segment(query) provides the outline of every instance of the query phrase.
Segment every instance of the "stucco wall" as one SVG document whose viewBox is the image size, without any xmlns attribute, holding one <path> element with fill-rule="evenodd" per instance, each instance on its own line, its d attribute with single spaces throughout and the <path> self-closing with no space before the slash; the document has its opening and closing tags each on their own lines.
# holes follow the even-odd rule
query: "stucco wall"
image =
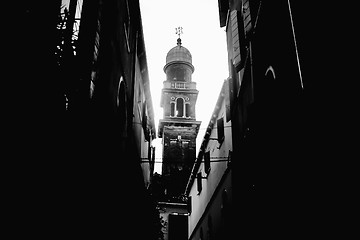
<svg viewBox="0 0 360 240">
<path fill-rule="evenodd" d="M 220 144 L 217 140 L 217 126 L 215 123 L 211 132 L 210 139 L 206 148 L 205 152 L 210 151 L 210 165 L 211 169 L 208 175 L 204 172 L 204 158 L 201 164 L 198 172 L 202 172 L 202 176 L 207 178 L 201 179 L 202 185 L 202 191 L 198 194 L 197 184 L 197 180 L 195 180 L 192 186 L 189 194 L 192 198 L 192 212 L 189 218 L 189 236 L 191 235 L 202 216 L 207 206 L 210 202 L 212 197 L 215 192 L 225 172 L 228 167 L 228 162 L 230 151 L 232 151 L 231 121 L 226 122 L 225 101 L 223 100 L 220 107 L 219 113 L 217 119 L 224 118 L 224 133 L 225 137 L 223 142 Z"/>
</svg>

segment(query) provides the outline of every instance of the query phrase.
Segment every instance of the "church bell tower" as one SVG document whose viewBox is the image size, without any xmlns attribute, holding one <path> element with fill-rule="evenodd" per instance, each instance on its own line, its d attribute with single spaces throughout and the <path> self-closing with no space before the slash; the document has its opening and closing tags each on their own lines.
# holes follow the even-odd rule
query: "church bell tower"
<svg viewBox="0 0 360 240">
<path fill-rule="evenodd" d="M 182 45 L 180 36 L 182 33 L 182 27 L 176 29 L 178 34 L 177 45 L 168 52 L 166 58 L 166 63 L 163 69 L 166 75 L 166 79 L 163 83 L 163 86 L 160 105 L 163 109 L 163 119 L 159 120 L 158 137 L 162 139 L 163 149 L 162 174 L 165 180 L 166 195 L 169 197 L 177 197 L 184 193 L 186 185 L 196 157 L 196 139 L 201 122 L 196 120 L 195 107 L 198 94 L 196 87 L 196 82 L 192 82 L 192 74 L 194 71 L 194 67 L 192 64 L 192 56 L 189 50 Z"/>
</svg>

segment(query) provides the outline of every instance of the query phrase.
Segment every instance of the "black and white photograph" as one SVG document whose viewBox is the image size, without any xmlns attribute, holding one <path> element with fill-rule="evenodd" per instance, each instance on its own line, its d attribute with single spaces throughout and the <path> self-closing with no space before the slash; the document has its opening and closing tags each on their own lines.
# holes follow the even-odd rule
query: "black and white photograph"
<svg viewBox="0 0 360 240">
<path fill-rule="evenodd" d="M 1 90 L 7 95 L 3 112 L 4 152 L 3 156 L 5 226 L 11 239 L 120 239 L 177 240 L 279 239 L 345 239 L 353 228 L 344 212 L 350 213 L 347 194 L 353 182 L 342 177 L 351 166 L 345 162 L 350 159 L 339 146 L 346 141 L 340 134 L 346 125 L 336 119 L 345 117 L 339 94 L 344 75 L 336 76 L 334 64 L 343 60 L 331 56 L 340 43 L 326 45 L 340 30 L 326 20 L 325 16 L 336 14 L 326 8 L 316 6 L 311 1 L 277 0 L 272 1 L 246 0 L 51 0 L 45 1 L 21 1 L 12 11 L 14 16 L 8 19 L 12 32 L 2 35 L 12 43 L 5 47 L 11 55 L 4 60 L 12 66 L 4 69 L 3 80 L 12 86 Z M 331 34 L 325 34 L 326 28 L 332 28 Z M 336 78 L 336 85 L 329 81 L 331 77 Z M 328 86 L 338 88 L 334 92 Z"/>
</svg>

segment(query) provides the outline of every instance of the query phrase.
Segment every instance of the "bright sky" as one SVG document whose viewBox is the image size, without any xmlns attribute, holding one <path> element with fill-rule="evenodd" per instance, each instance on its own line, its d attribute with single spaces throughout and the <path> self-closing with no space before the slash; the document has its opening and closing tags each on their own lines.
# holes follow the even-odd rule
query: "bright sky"
<svg viewBox="0 0 360 240">
<path fill-rule="evenodd" d="M 197 154 L 206 129 L 218 98 L 223 81 L 228 77 L 227 49 L 226 44 L 226 34 L 224 28 L 220 28 L 218 8 L 218 0 L 140 0 L 140 4 L 149 75 L 152 99 L 154 109 L 156 130 L 158 133 L 158 127 L 159 119 L 163 119 L 163 113 L 160 105 L 161 91 L 163 86 L 163 82 L 166 78 L 163 68 L 166 62 L 166 56 L 169 50 L 175 46 L 178 37 L 175 33 L 175 28 L 180 26 L 184 29 L 181 37 L 183 46 L 187 48 L 192 54 L 192 60 L 195 70 L 192 76 L 192 81 L 196 82 L 199 92 L 196 107 L 196 120 L 202 121 L 197 140 Z M 154 142 L 156 149 L 156 161 L 161 161 L 162 153 L 161 139 L 157 138 Z M 155 164 L 155 172 L 161 173 L 161 164 Z"/>
</svg>

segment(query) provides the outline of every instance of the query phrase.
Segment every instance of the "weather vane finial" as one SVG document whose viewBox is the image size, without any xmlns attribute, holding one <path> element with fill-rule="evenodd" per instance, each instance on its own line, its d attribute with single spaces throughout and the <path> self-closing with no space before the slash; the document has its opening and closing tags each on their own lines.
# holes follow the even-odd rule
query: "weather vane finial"
<svg viewBox="0 0 360 240">
<path fill-rule="evenodd" d="M 176 33 L 179 37 L 180 39 L 180 35 L 183 34 L 183 28 L 179 26 L 180 27 L 174 28 L 176 29 Z"/>
<path fill-rule="evenodd" d="M 180 35 L 183 34 L 183 28 L 179 26 L 180 27 L 175 28 L 177 36 L 178 35 L 179 36 L 177 40 L 177 45 L 181 46 L 181 40 Z"/>
</svg>

